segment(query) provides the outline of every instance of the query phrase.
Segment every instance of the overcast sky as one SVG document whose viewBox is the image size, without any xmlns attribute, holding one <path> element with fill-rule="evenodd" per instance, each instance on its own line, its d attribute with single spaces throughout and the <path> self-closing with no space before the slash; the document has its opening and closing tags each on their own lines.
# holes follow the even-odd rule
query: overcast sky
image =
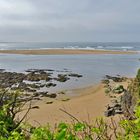
<svg viewBox="0 0 140 140">
<path fill-rule="evenodd" d="M 0 41 L 44 41 L 42 42 L 52 41 L 56 42 L 57 41 L 63 42 L 64 41 L 89 41 L 93 42 L 102 41 L 140 41 L 140 0 L 0 0 Z"/>
</svg>

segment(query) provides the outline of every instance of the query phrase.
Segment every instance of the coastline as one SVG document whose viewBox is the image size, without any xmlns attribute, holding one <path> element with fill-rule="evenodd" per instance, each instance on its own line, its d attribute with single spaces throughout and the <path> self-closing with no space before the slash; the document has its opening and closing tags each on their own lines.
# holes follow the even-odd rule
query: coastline
<svg viewBox="0 0 140 140">
<path fill-rule="evenodd" d="M 78 89 L 74 89 L 71 91 L 80 96 L 73 97 L 69 99 L 71 100 L 66 101 L 62 101 L 61 99 L 55 99 L 53 103 L 51 104 L 46 104 L 46 103 L 48 100 L 48 98 L 44 98 L 43 100 L 34 102 L 33 105 L 33 106 L 37 106 L 40 108 L 31 109 L 26 119 L 27 122 L 30 123 L 35 126 L 38 126 L 38 124 L 42 125 L 46 125 L 48 123 L 52 125 L 62 122 L 72 122 L 72 118 L 68 115 L 60 110 L 61 109 L 62 109 L 73 115 L 75 117 L 82 121 L 86 121 L 86 122 L 95 120 L 98 116 L 103 117 L 107 119 L 109 119 L 104 116 L 104 111 L 106 110 L 106 106 L 111 103 L 111 98 L 105 94 L 105 90 L 103 82 L 98 84 L 87 87 Z M 128 81 L 126 81 L 124 82 L 118 83 L 118 82 L 115 84 L 120 84 L 124 86 L 126 88 L 128 85 Z M 23 116 L 25 112 L 24 110 L 19 116 Z M 64 97 L 65 97 L 65 95 L 61 96 Z M 117 118 L 117 115 L 114 117 Z"/>
<path fill-rule="evenodd" d="M 78 50 L 74 49 L 76 50 L 68 49 L 46 49 L 42 50 L 38 49 L 39 50 L 0 50 L 0 53 L 9 54 L 17 54 L 32 55 L 70 55 L 74 54 L 72 55 L 81 54 L 135 54 L 139 52 L 133 51 L 116 51 L 100 50 L 84 50 L 76 49 Z"/>
<path fill-rule="evenodd" d="M 107 96 L 106 97 L 104 86 L 103 84 L 99 83 L 98 85 L 94 85 L 83 88 L 71 90 L 72 94 L 78 94 L 74 97 L 70 97 L 66 94 L 61 96 L 62 98 L 58 99 L 51 99 L 45 98 L 42 100 L 37 101 L 33 101 L 33 107 L 29 113 L 26 119 L 27 122 L 30 123 L 35 126 L 38 126 L 38 124 L 42 125 L 46 125 L 48 123 L 53 126 L 61 122 L 72 122 L 72 120 L 70 116 L 60 110 L 61 109 L 65 110 L 72 115 L 80 120 L 88 122 L 90 120 L 94 120 L 98 117 L 104 117 L 107 119 L 104 115 L 105 110 L 107 105 L 110 104 L 111 99 Z M 93 50 L 2 50 L 4 51 L 0 51 L 0 53 L 19 54 L 23 54 L 28 55 L 32 54 L 33 55 L 59 55 L 80 54 L 129 54 L 134 54 L 138 52 L 113 51 Z M 22 117 L 25 114 L 26 110 L 20 113 L 18 117 Z M 64 96 L 64 100 L 63 101 L 61 100 Z M 47 103 L 47 102 L 53 102 L 48 104 Z M 126 84 L 125 82 L 124 85 Z"/>
</svg>

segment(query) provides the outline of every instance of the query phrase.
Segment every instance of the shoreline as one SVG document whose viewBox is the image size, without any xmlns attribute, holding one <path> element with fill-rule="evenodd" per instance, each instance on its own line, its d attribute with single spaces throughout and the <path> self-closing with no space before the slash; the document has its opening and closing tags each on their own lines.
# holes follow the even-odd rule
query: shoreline
<svg viewBox="0 0 140 140">
<path fill-rule="evenodd" d="M 81 54 L 136 54 L 139 52 L 133 51 L 119 51 L 103 50 L 84 50 L 76 49 L 78 50 L 66 49 L 46 49 L 42 50 L 38 49 L 39 50 L 0 50 L 0 53 L 9 54 L 17 54 L 32 55 L 70 55 L 74 54 L 72 55 Z"/>
<path fill-rule="evenodd" d="M 73 89 L 72 92 L 76 94 L 78 94 L 78 96 L 70 98 L 70 100 L 63 101 L 60 99 L 65 98 L 66 98 L 70 97 L 66 95 L 62 95 L 62 98 L 58 99 L 54 99 L 52 104 L 46 104 L 46 102 L 51 102 L 52 100 L 53 99 L 43 98 L 45 99 L 39 101 L 35 101 L 32 106 L 36 106 L 40 107 L 38 108 L 31 109 L 26 119 L 28 123 L 29 123 L 35 126 L 38 126 L 38 124 L 42 125 L 46 125 L 48 123 L 52 125 L 53 126 L 61 122 L 69 122 L 69 123 L 73 121 L 71 117 L 59 109 L 62 109 L 73 115 L 73 116 L 77 118 L 81 121 L 85 121 L 88 122 L 89 120 L 94 121 L 96 118 L 101 117 L 106 118 L 108 121 L 108 117 L 105 117 L 104 115 L 106 108 L 107 105 L 111 103 L 111 99 L 110 97 L 106 95 L 105 90 L 104 84 L 102 83 L 98 83 L 100 84 L 90 86 L 83 88 Z M 124 86 L 126 88 L 128 85 L 128 81 L 124 81 L 126 82 L 114 83 L 112 84 L 120 84 Z M 23 116 L 25 112 L 24 111 L 18 116 Z M 117 120 L 118 115 L 116 115 L 115 117 Z"/>
<path fill-rule="evenodd" d="M 48 123 L 52 125 L 53 126 L 61 122 L 72 122 L 72 118 L 60 110 L 61 109 L 62 109 L 68 112 L 80 120 L 85 121 L 86 121 L 89 119 L 91 120 L 99 116 L 103 116 L 103 113 L 105 109 L 105 103 L 106 105 L 109 101 L 109 98 L 103 94 L 102 94 L 104 90 L 103 89 L 103 85 L 101 84 L 99 84 L 95 86 L 94 85 L 89 87 L 78 89 L 73 89 L 73 92 L 75 92 L 75 94 L 79 94 L 80 92 L 80 96 L 78 96 L 70 98 L 70 100 L 66 101 L 62 101 L 58 99 L 56 100 L 52 100 L 55 101 L 51 104 L 46 104 L 46 101 L 53 101 L 45 97 L 42 101 L 33 102 L 33 106 L 37 106 L 40 108 L 38 109 L 31 109 L 26 119 L 27 119 L 27 122 L 35 126 L 39 124 L 41 125 L 45 125 Z M 25 111 L 21 112 L 21 116 L 24 115 Z M 102 102 L 102 104 L 99 103 L 99 104 L 96 102 Z M 89 114 L 89 118 L 88 116 Z"/>
</svg>

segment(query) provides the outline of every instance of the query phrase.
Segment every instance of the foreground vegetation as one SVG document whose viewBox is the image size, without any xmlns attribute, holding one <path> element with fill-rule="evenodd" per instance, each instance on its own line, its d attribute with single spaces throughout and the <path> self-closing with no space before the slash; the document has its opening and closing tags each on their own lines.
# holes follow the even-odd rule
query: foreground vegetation
<svg viewBox="0 0 140 140">
<path fill-rule="evenodd" d="M 139 140 L 140 138 L 140 104 L 139 100 L 140 96 L 140 71 L 139 69 L 136 78 L 132 82 L 128 89 L 133 96 L 133 97 L 135 101 L 135 108 L 132 113 L 131 111 L 129 115 L 133 115 L 133 119 L 123 118 L 121 119 L 119 123 L 117 123 L 112 119 L 107 123 L 102 119 L 104 118 L 99 118 L 92 124 L 86 122 L 82 122 L 70 114 L 69 114 L 72 119 L 73 119 L 73 123 L 69 124 L 65 123 L 62 123 L 58 124 L 53 130 L 49 125 L 49 124 L 46 126 L 34 127 L 24 122 L 24 120 L 31 108 L 31 104 L 29 104 L 29 102 L 23 100 L 18 92 L 14 93 L 9 93 L 5 91 L 1 91 L 0 98 L 0 140 L 111 140 L 115 139 L 122 140 Z M 27 102 L 29 107 L 28 107 L 27 111 L 23 117 L 19 119 L 18 120 L 17 115 L 22 109 L 26 104 Z"/>
</svg>

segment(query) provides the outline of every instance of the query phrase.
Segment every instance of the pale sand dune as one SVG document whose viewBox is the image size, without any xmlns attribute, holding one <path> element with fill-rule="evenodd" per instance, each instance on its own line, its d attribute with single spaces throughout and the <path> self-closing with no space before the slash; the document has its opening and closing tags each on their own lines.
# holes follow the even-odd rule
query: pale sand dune
<svg viewBox="0 0 140 140">
<path fill-rule="evenodd" d="M 73 54 L 133 54 L 138 52 L 130 51 L 115 51 L 99 50 L 80 50 L 64 49 L 45 49 L 47 50 L 43 49 L 45 50 L 0 50 L 0 53 L 15 54 L 22 54 L 31 55 L 29 54 L 36 55 L 61 55 L 70 54 L 68 55 Z"/>
</svg>

